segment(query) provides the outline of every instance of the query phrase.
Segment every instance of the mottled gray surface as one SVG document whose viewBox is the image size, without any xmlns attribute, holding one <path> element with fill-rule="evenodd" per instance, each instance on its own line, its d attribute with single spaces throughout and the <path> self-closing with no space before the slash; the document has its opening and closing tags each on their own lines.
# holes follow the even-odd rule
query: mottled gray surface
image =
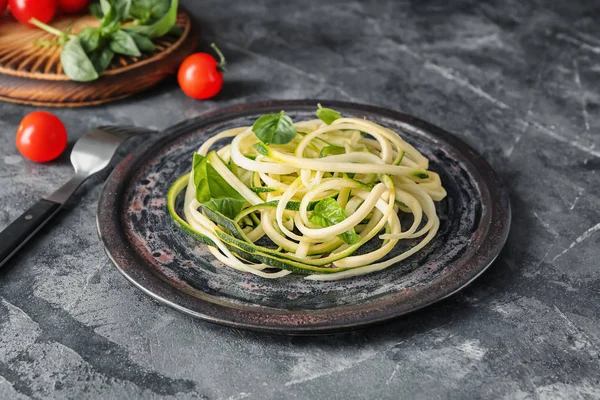
<svg viewBox="0 0 600 400">
<path fill-rule="evenodd" d="M 248 1 L 189 0 L 208 40 L 216 40 L 230 60 L 225 91 L 213 101 L 197 102 L 185 97 L 172 81 L 149 93 L 116 104 L 81 110 L 56 110 L 74 141 L 85 129 L 98 124 L 133 124 L 162 128 L 216 107 L 259 100 L 317 97 L 375 104 L 410 113 L 453 131 L 483 154 L 494 166 L 510 187 L 514 210 L 514 228 L 502 256 L 481 278 L 460 294 L 408 318 L 362 332 L 322 338 L 289 338 L 237 331 L 197 321 L 157 304 L 127 283 L 109 263 L 97 239 L 94 218 L 101 180 L 88 183 L 74 202 L 0 274 L 0 398 L 161 398 L 238 399 L 325 398 L 329 399 L 380 398 L 600 398 L 600 176 L 600 46 L 599 7 L 585 0 L 517 1 L 388 1 Z M 21 118 L 33 108 L 0 104 L 0 227 L 4 227 L 25 208 L 67 179 L 71 172 L 66 156 L 46 166 L 23 161 L 13 146 L 14 132 Z"/>
</svg>

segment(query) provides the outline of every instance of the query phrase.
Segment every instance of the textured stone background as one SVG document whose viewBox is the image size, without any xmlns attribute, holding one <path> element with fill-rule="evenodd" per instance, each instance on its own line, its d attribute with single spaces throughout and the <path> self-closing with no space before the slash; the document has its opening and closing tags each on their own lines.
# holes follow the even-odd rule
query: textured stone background
<svg viewBox="0 0 600 400">
<path fill-rule="evenodd" d="M 157 304 L 127 283 L 109 263 L 97 239 L 94 220 L 102 179 L 91 180 L 79 193 L 79 197 L 15 259 L 0 272 L 0 399 L 44 398 L 297 399 L 412 398 L 600 398 L 600 174 L 600 32 L 598 3 L 584 0 L 528 1 L 512 0 L 480 1 L 295 1 L 262 0 L 244 1 L 184 1 L 203 26 L 205 41 L 215 40 L 230 59 L 225 91 L 213 101 L 197 102 L 185 97 L 172 81 L 146 94 L 116 104 L 79 110 L 54 110 L 67 125 L 72 142 L 89 127 L 102 124 L 132 124 L 160 128 L 224 105 L 269 99 L 318 98 L 356 101 L 404 111 L 442 126 L 466 140 L 492 163 L 511 189 L 515 220 L 509 241 L 498 261 L 479 279 L 460 294 L 405 319 L 376 328 L 334 337 L 306 338 L 277 337 L 228 329 L 197 321 Z M 0 103 L 0 228 L 5 226 L 36 199 L 51 192 L 72 174 L 67 155 L 46 166 L 24 161 L 14 148 L 14 132 L 21 118 L 33 108 Z"/>
</svg>

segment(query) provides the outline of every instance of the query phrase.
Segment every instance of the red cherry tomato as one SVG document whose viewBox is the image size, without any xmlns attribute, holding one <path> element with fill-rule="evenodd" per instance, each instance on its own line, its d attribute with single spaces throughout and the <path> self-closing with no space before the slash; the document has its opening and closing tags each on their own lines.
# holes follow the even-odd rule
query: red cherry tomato
<svg viewBox="0 0 600 400">
<path fill-rule="evenodd" d="M 32 26 L 29 22 L 31 18 L 35 18 L 44 23 L 47 23 L 51 21 L 57 9 L 57 0 L 9 0 L 8 4 L 13 15 L 19 22 Z"/>
<path fill-rule="evenodd" d="M 3 15 L 8 3 L 8 0 L 0 0 L 0 16 L 2 16 Z"/>
<path fill-rule="evenodd" d="M 224 56 L 213 42 L 212 46 L 219 56 L 220 62 L 216 61 L 213 56 L 207 53 L 199 53 L 193 54 L 186 58 L 179 68 L 178 77 L 178 81 L 181 88 L 187 95 L 195 99 L 207 99 L 215 96 L 221 89 L 223 85 L 223 72 L 226 62 Z"/>
<path fill-rule="evenodd" d="M 77 13 L 85 10 L 89 6 L 90 0 L 58 0 L 58 6 L 61 11 L 65 13 Z"/>
<path fill-rule="evenodd" d="M 33 161 L 40 162 L 45 162 L 50 161 L 60 156 L 67 146 L 67 132 L 63 123 L 55 116 L 47 112 L 39 111 L 28 114 L 21 122 L 17 131 L 16 142 L 16 146 L 20 153 L 27 158 Z"/>
</svg>

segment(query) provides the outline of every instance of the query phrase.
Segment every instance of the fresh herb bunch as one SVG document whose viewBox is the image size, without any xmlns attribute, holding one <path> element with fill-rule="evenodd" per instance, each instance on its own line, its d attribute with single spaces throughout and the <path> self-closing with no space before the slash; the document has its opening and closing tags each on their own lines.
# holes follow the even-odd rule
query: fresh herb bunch
<svg viewBox="0 0 600 400">
<path fill-rule="evenodd" d="M 39 45 L 57 45 L 62 46 L 60 60 L 65 73 L 72 81 L 86 82 L 95 80 L 108 68 L 115 54 L 138 57 L 144 52 L 151 53 L 156 49 L 152 39 L 160 37 L 170 33 L 177 33 L 176 24 L 178 5 L 178 0 L 101 0 L 91 5 L 90 10 L 100 21 L 100 25 L 96 27 L 86 27 L 76 34 L 71 34 L 69 29 L 61 31 L 41 22 L 34 18 L 30 22 L 41 29 L 58 36 L 58 40 L 53 42 L 43 41 L 35 42 Z"/>
</svg>

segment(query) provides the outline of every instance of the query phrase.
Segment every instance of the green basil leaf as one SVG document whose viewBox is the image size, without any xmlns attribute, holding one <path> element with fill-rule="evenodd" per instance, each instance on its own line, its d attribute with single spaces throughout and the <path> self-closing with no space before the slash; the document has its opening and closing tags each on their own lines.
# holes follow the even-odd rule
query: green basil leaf
<svg viewBox="0 0 600 400">
<path fill-rule="evenodd" d="M 121 29 L 113 34 L 110 39 L 110 49 L 115 53 L 124 55 L 129 56 L 138 57 L 142 55 L 136 44 L 133 38 L 126 32 Z"/>
<path fill-rule="evenodd" d="M 323 148 L 320 152 L 320 153 L 319 157 L 322 158 L 331 155 L 336 155 L 345 154 L 345 148 L 340 146 L 331 145 Z"/>
<path fill-rule="evenodd" d="M 210 200 L 211 196 L 208 181 L 208 174 L 207 167 L 208 163 L 207 158 L 199 154 L 194 153 L 193 158 L 193 163 L 192 167 L 193 175 L 193 181 L 196 188 L 196 199 L 201 203 Z"/>
<path fill-rule="evenodd" d="M 105 7 L 107 11 L 105 12 L 100 25 L 102 33 L 107 36 L 119 30 L 120 26 L 120 21 L 116 10 L 109 2 L 105 0 L 100 4 L 104 4 L 103 11 Z"/>
<path fill-rule="evenodd" d="M 92 3 L 89 8 L 90 11 L 92 15 L 94 15 L 96 18 L 101 20 L 104 16 L 101 6 L 99 3 Z"/>
<path fill-rule="evenodd" d="M 235 218 L 242 209 L 246 201 L 208 162 L 207 158 L 195 153 L 193 159 L 193 179 L 196 189 L 196 198 L 198 202 L 205 205 L 211 209 L 219 212 L 229 218 Z"/>
<path fill-rule="evenodd" d="M 81 41 L 81 44 L 87 54 L 88 54 L 96 50 L 100 47 L 102 40 L 101 33 L 98 28 L 86 27 L 79 32 L 78 35 Z"/>
<path fill-rule="evenodd" d="M 113 6 L 116 10 L 118 16 L 121 21 L 123 21 L 127 19 L 130 13 L 130 9 L 132 5 L 132 0 L 114 0 Z"/>
<path fill-rule="evenodd" d="M 100 2 L 99 2 L 101 10 L 104 15 L 107 15 L 113 9 L 112 4 L 109 0 L 100 0 Z"/>
<path fill-rule="evenodd" d="M 114 52 L 108 47 L 104 47 L 90 54 L 90 59 L 92 62 L 96 71 L 99 75 L 106 70 L 112 61 L 114 56 Z"/>
<path fill-rule="evenodd" d="M 309 221 L 318 226 L 327 227 L 337 224 L 348 218 L 346 211 L 339 205 L 335 199 L 328 197 L 318 202 L 312 212 L 309 218 Z M 360 239 L 354 228 L 349 230 L 338 236 L 347 244 L 356 244 Z"/>
<path fill-rule="evenodd" d="M 91 81 L 97 79 L 99 76 L 92 62 L 84 50 L 79 37 L 75 36 L 65 43 L 61 51 L 60 57 L 62 66 L 65 73 L 71 80 L 83 82 Z"/>
<path fill-rule="evenodd" d="M 212 210 L 216 211 L 233 220 L 242 210 L 246 202 L 244 199 L 224 198 L 213 198 L 207 202 L 202 203 Z"/>
<path fill-rule="evenodd" d="M 125 28 L 129 31 L 135 32 L 146 36 L 150 38 L 161 37 L 168 33 L 172 27 L 176 24 L 178 12 L 178 0 L 171 0 L 170 6 L 167 12 L 162 17 L 151 24 L 147 25 L 135 25 Z"/>
<path fill-rule="evenodd" d="M 136 24 L 139 25 L 145 25 L 149 24 L 152 18 L 152 15 L 149 9 L 138 7 L 134 4 L 132 7 L 130 12 L 130 16 L 134 19 Z"/>
<path fill-rule="evenodd" d="M 321 104 L 318 104 L 318 109 L 316 112 L 316 116 L 328 125 L 329 125 L 334 121 L 340 118 L 341 116 L 340 112 L 336 111 L 332 109 L 322 107 Z"/>
<path fill-rule="evenodd" d="M 130 11 L 131 16 L 145 24 L 151 21 L 155 21 L 159 19 L 165 15 L 169 10 L 171 4 L 170 0 L 133 0 L 132 4 L 131 13 Z"/>
<path fill-rule="evenodd" d="M 136 45 L 140 51 L 150 53 L 155 51 L 156 47 L 152 41 L 152 40 L 145 36 L 137 33 L 135 32 L 128 32 L 128 34 L 132 37 L 135 42 Z"/>
<path fill-rule="evenodd" d="M 253 124 L 252 129 L 256 136 L 265 144 L 285 144 L 291 142 L 297 134 L 296 129 L 291 118 L 285 115 L 284 111 L 282 111 L 278 114 L 266 114 L 257 119 L 255 123 Z"/>
<path fill-rule="evenodd" d="M 120 24 L 118 20 L 117 19 L 104 26 L 101 27 L 101 35 L 106 38 L 111 38 L 109 37 L 120 30 Z"/>
<path fill-rule="evenodd" d="M 132 4 L 132 0 L 100 0 L 99 4 L 95 3 L 90 6 L 90 10 L 97 18 L 101 19 L 108 14 L 114 12 L 114 17 L 122 21 L 126 20 L 129 15 L 131 6 Z"/>
</svg>

